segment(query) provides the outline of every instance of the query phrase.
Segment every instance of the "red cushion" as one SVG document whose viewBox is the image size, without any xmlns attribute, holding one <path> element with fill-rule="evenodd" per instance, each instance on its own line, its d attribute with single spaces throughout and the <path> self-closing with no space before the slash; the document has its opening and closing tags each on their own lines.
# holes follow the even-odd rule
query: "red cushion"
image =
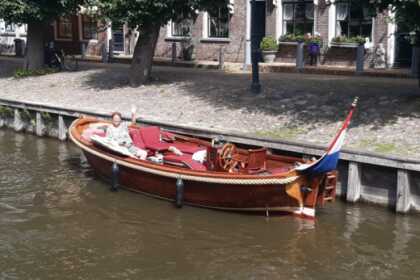
<svg viewBox="0 0 420 280">
<path fill-rule="evenodd" d="M 160 141 L 160 128 L 156 126 L 151 126 L 147 127 L 143 127 L 139 129 L 144 144 L 146 148 L 151 149 L 157 151 L 163 151 L 168 149 L 170 145 L 166 143 Z"/>
<path fill-rule="evenodd" d="M 186 153 L 193 154 L 198 151 L 205 149 L 205 147 L 201 147 L 195 144 L 191 143 L 172 143 L 172 147 L 173 146 L 180 150 L 181 152 Z"/>
<path fill-rule="evenodd" d="M 161 131 L 161 133 L 162 139 L 163 139 L 168 142 L 173 142 L 171 141 L 175 140 L 175 134 L 172 133 L 167 131 Z"/>
<path fill-rule="evenodd" d="M 190 168 L 197 171 L 206 171 L 207 169 L 204 165 L 192 159 L 191 155 L 185 155 L 180 156 L 173 154 L 168 154 L 170 155 L 165 155 L 164 158 L 165 161 L 170 161 L 179 163 L 183 163 L 187 165 Z"/>
<path fill-rule="evenodd" d="M 88 128 L 84 130 L 81 136 L 83 140 L 90 141 L 92 136 L 95 135 L 102 136 L 100 137 L 105 137 L 106 133 L 102 129 L 94 128 Z"/>
<path fill-rule="evenodd" d="M 139 129 L 135 129 L 131 128 L 129 130 L 129 134 L 133 142 L 134 146 L 139 147 L 137 148 L 145 149 L 146 147 L 144 143 L 141 135 Z"/>
</svg>

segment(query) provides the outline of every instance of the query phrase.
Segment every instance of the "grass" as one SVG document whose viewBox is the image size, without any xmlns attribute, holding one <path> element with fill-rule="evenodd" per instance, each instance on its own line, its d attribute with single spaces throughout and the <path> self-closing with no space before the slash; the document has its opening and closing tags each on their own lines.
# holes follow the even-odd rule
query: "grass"
<svg viewBox="0 0 420 280">
<path fill-rule="evenodd" d="M 372 151 L 383 154 L 390 154 L 398 152 L 401 152 L 394 143 L 378 143 L 374 140 L 370 139 L 363 139 L 357 144 L 357 148 L 361 148 L 364 149 L 368 146 Z"/>
<path fill-rule="evenodd" d="M 32 70 L 26 69 L 17 69 L 14 74 L 14 78 L 18 79 L 36 76 L 40 76 L 50 74 L 56 73 L 58 71 L 57 69 L 49 68 L 44 68 L 42 69 L 36 69 Z"/>
<path fill-rule="evenodd" d="M 302 133 L 304 131 L 300 128 L 293 128 L 283 127 L 285 128 L 280 128 L 272 130 L 260 131 L 255 132 L 255 135 L 261 137 L 267 138 L 278 139 L 290 140 L 295 139 L 298 135 Z"/>
<path fill-rule="evenodd" d="M 374 144 L 374 148 L 375 152 L 387 154 L 392 153 L 396 151 L 397 151 L 397 146 L 396 148 L 395 144 L 389 143 L 377 143 L 379 144 Z"/>
</svg>

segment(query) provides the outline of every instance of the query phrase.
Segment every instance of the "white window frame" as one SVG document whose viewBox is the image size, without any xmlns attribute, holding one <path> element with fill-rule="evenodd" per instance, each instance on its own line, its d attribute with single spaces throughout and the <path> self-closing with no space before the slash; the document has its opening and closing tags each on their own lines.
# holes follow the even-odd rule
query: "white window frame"
<svg viewBox="0 0 420 280">
<path fill-rule="evenodd" d="M 192 34 L 190 36 L 176 36 L 172 34 L 173 26 L 174 22 L 171 20 L 167 23 L 166 28 L 166 38 L 169 39 L 176 39 L 180 40 L 184 39 L 188 39 L 192 38 Z M 194 24 L 195 23 L 192 23 L 192 28 Z M 192 32 L 192 30 L 191 29 L 191 34 Z"/>
<path fill-rule="evenodd" d="M 329 46 L 331 45 L 332 41 L 336 36 L 336 15 L 337 12 L 336 7 L 336 1 L 334 0 L 330 0 L 330 4 L 328 12 L 329 19 L 328 22 L 328 42 Z M 372 17 L 372 26 L 370 42 L 365 44 L 366 49 L 375 47 L 375 39 L 374 41 L 376 31 L 375 27 L 376 21 L 376 17 Z"/>
<path fill-rule="evenodd" d="M 205 39 L 217 41 L 226 41 L 230 40 L 231 35 L 230 20 L 233 14 L 229 13 L 230 18 L 229 21 L 229 31 L 228 29 L 229 36 L 227 37 L 210 37 L 209 34 L 209 15 L 207 11 L 204 11 L 203 14 L 203 23 L 202 38 Z"/>
</svg>

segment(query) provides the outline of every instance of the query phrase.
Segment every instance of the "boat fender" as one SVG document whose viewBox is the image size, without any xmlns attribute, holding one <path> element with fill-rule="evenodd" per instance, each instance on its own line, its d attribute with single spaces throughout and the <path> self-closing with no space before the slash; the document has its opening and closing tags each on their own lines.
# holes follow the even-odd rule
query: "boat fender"
<svg viewBox="0 0 420 280">
<path fill-rule="evenodd" d="M 118 190 L 119 180 L 119 167 L 117 163 L 115 161 L 112 165 L 112 180 L 111 191 L 115 191 L 114 192 Z"/>
<path fill-rule="evenodd" d="M 301 189 L 301 191 L 305 194 L 312 192 L 312 188 L 306 186 L 302 186 Z"/>
<path fill-rule="evenodd" d="M 178 208 L 182 208 L 183 204 L 184 196 L 184 183 L 182 179 L 180 178 L 178 178 L 176 182 L 176 201 L 175 199 L 176 207 Z"/>
</svg>

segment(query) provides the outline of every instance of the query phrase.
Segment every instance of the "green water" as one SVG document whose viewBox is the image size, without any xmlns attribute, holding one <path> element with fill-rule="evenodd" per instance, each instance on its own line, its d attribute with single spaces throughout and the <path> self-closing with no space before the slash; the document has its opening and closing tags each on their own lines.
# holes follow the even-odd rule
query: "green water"
<svg viewBox="0 0 420 280">
<path fill-rule="evenodd" d="M 383 208 L 364 205 L 352 206 L 339 202 L 319 211 L 316 223 L 287 216 L 266 218 L 187 207 L 180 210 L 167 202 L 124 191 L 111 193 L 107 184 L 96 178 L 92 171 L 80 165 L 78 148 L 69 143 L 63 143 L 50 139 L 44 139 L 0 129 L 0 279 L 355 279 L 420 279 L 420 216 L 399 216 Z"/>
</svg>

